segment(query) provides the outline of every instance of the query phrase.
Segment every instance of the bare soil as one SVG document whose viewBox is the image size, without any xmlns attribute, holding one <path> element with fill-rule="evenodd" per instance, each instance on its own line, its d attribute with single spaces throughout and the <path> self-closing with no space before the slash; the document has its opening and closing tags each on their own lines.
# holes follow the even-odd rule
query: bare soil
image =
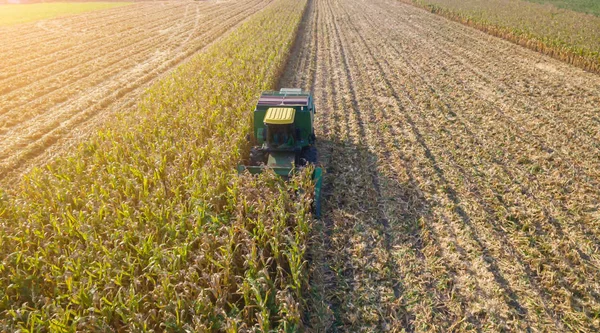
<svg viewBox="0 0 600 333">
<path fill-rule="evenodd" d="M 312 0 L 293 54 L 280 86 L 297 86 L 314 91 L 317 108 L 316 129 L 321 160 L 326 169 L 323 219 L 317 223 L 310 258 L 312 273 L 310 309 L 306 315 L 307 326 L 314 331 L 376 332 L 455 331 L 598 331 L 600 324 L 600 151 L 600 77 L 537 53 L 394 0 Z"/>
</svg>

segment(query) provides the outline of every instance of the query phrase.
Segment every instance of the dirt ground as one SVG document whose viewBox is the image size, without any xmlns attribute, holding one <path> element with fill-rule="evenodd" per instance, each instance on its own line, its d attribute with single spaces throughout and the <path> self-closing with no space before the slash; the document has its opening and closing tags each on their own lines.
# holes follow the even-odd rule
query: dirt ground
<svg viewBox="0 0 600 333">
<path fill-rule="evenodd" d="M 600 324 L 600 212 L 600 77 L 395 0 L 314 0 L 310 3 L 293 55 L 280 85 L 313 90 L 317 106 L 316 129 L 321 162 L 326 167 L 324 217 L 316 226 L 309 262 L 312 270 L 310 307 L 305 320 L 310 330 L 336 332 L 507 331 L 598 331 Z"/>
<path fill-rule="evenodd" d="M 9 46 L 0 48 L 0 144 L 0 181 L 5 184 L 16 182 L 22 174 L 33 166 L 38 166 L 80 141 L 100 125 L 111 119 L 116 111 L 125 112 L 135 106 L 144 90 L 158 77 L 168 72 L 253 14 L 266 6 L 270 0 L 245 0 L 241 1 L 203 1 L 143 2 L 124 7 L 10 27 L 0 28 L 0 45 Z"/>
</svg>

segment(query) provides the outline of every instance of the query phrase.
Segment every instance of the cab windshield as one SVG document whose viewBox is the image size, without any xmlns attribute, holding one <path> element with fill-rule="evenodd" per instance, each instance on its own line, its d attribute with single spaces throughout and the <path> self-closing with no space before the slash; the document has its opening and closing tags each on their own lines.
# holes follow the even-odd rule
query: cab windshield
<svg viewBox="0 0 600 333">
<path fill-rule="evenodd" d="M 294 144 L 293 125 L 268 125 L 267 128 L 267 143 L 270 148 L 293 148 Z"/>
</svg>

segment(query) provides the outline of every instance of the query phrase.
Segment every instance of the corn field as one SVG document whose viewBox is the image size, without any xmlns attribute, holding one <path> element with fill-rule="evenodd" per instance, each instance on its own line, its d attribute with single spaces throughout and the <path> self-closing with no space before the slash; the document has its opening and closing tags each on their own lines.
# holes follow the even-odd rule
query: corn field
<svg viewBox="0 0 600 333">
<path fill-rule="evenodd" d="M 252 106 L 261 90 L 273 87 L 286 61 L 305 6 L 305 1 L 277 0 L 173 73 L 150 88 L 138 108 L 131 112 L 118 114 L 117 118 L 70 154 L 28 174 L 18 186 L 3 191 L 0 203 L 0 330 L 28 332 L 121 331 L 268 331 L 272 329 L 294 332 L 301 324 L 302 295 L 307 279 L 304 254 L 310 227 L 311 184 L 308 172 L 299 175 L 286 184 L 270 173 L 257 177 L 234 175 L 235 165 L 247 152 L 246 134 L 250 130 Z"/>
</svg>

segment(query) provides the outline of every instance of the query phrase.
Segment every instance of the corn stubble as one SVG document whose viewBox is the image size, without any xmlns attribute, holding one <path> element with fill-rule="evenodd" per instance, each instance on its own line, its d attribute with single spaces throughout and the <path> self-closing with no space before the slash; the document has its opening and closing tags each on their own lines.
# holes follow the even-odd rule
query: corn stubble
<svg viewBox="0 0 600 333">
<path fill-rule="evenodd" d="M 312 190 L 309 169 L 285 183 L 273 174 L 233 176 L 234 166 L 248 150 L 245 135 L 249 132 L 252 107 L 258 92 L 274 85 L 286 60 L 305 5 L 304 1 L 278 0 L 196 58 L 151 88 L 135 113 L 123 114 L 72 154 L 28 175 L 18 187 L 5 190 L 0 201 L 0 305 L 0 330 L 68 332 L 77 330 L 106 331 L 245 331 L 294 330 L 301 325 L 302 292 L 306 285 L 305 247 L 310 229 L 310 205 Z"/>
<path fill-rule="evenodd" d="M 595 120 L 600 110 L 600 77 L 453 22 L 395 0 L 325 0 L 312 2 L 300 38 L 306 47 L 298 48 L 282 85 L 314 90 L 318 114 L 315 128 L 323 165 L 328 170 L 324 180 L 323 223 L 314 223 L 316 246 L 311 246 L 311 285 L 316 289 L 308 323 L 317 331 L 364 332 L 597 332 L 600 326 L 599 231 L 600 161 L 597 154 L 600 124 Z"/>
</svg>

